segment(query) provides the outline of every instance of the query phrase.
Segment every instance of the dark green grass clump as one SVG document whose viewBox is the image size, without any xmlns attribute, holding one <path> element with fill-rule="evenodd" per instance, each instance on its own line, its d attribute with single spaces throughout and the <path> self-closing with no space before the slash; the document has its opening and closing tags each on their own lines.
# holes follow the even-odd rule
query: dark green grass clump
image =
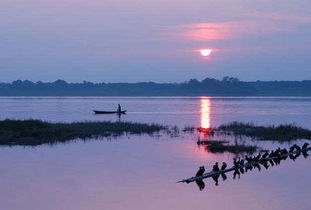
<svg viewBox="0 0 311 210">
<path fill-rule="evenodd" d="M 115 137 L 127 134 L 153 134 L 162 131 L 169 131 L 169 128 L 165 126 L 153 124 L 148 124 L 125 122 L 85 122 L 63 123 L 51 123 L 38 120 L 10 120 L 6 120 L 0 121 L 0 145 L 38 145 L 48 143 L 64 142 L 70 140 L 78 138 L 85 139 L 89 138 L 110 137 Z"/>
<path fill-rule="evenodd" d="M 211 140 L 207 141 L 201 141 L 200 143 L 198 142 L 199 145 L 205 145 L 207 150 L 210 152 L 215 153 L 221 153 L 228 152 L 236 154 L 243 153 L 249 153 L 251 154 L 255 152 L 259 149 L 257 146 L 243 145 L 230 145 L 228 141 L 216 141 Z"/>
<path fill-rule="evenodd" d="M 265 127 L 266 126 L 257 126 L 251 123 L 232 122 L 234 123 L 232 123 L 224 125 L 222 125 L 215 129 L 216 131 L 229 132 L 235 135 L 242 135 L 263 140 L 268 140 L 287 141 L 299 139 L 310 139 L 311 141 L 311 130 L 305 129 L 294 125 L 288 124 L 290 125 L 269 126 Z"/>
</svg>

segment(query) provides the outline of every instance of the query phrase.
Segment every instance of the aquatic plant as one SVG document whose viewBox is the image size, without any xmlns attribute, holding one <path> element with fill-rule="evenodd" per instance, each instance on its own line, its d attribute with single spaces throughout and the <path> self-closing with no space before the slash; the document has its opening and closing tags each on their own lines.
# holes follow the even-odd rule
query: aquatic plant
<svg viewBox="0 0 311 210">
<path fill-rule="evenodd" d="M 154 124 L 150 124 L 126 122 L 112 122 L 108 121 L 102 122 L 84 122 L 62 123 L 54 123 L 37 120 L 13 120 L 8 119 L 0 121 L 0 145 L 38 145 L 48 143 L 64 142 L 70 140 L 79 138 L 81 139 L 105 137 L 114 137 L 126 134 L 135 134 L 139 135 L 144 134 L 153 134 L 162 131 L 169 131 L 170 127 Z"/>
<path fill-rule="evenodd" d="M 183 128 L 185 129 L 181 130 L 185 133 L 194 133 L 196 131 L 196 127 L 192 126 L 187 126 Z"/>
<path fill-rule="evenodd" d="M 224 132 L 227 134 L 239 135 L 243 135 L 249 137 L 256 138 L 262 140 L 268 140 L 287 141 L 299 139 L 307 139 L 311 140 L 311 130 L 305 129 L 292 124 L 288 124 L 275 126 L 258 126 L 252 123 L 234 122 L 228 124 L 222 125 L 216 128 L 214 128 L 214 130 L 220 132 Z"/>
</svg>

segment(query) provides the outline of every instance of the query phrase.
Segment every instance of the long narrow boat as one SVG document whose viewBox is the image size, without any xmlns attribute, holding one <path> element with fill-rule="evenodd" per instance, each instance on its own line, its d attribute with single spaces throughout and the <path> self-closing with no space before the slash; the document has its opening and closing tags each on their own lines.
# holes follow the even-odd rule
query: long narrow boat
<svg viewBox="0 0 311 210">
<path fill-rule="evenodd" d="M 103 111 L 93 110 L 95 114 L 126 114 L 126 110 L 122 111 L 118 112 L 120 111 Z"/>
<path fill-rule="evenodd" d="M 257 164 L 259 164 L 260 161 L 254 161 L 250 163 L 246 163 L 243 165 L 241 165 L 237 168 L 233 167 L 223 170 L 218 171 L 216 172 L 212 171 L 204 174 L 201 176 L 197 176 L 181 180 L 176 183 L 190 183 L 195 181 L 204 179 L 209 178 L 214 176 L 219 175 L 223 173 L 227 173 L 227 172 L 236 170 L 237 169 L 246 167 L 250 165 Z M 311 150 L 311 147 L 310 147 L 297 151 L 291 152 L 283 155 L 280 157 L 285 157 L 291 155 L 293 155 L 297 153 Z M 267 158 L 262 159 L 266 161 L 272 160 L 278 158 L 276 157 L 269 157 Z"/>
</svg>

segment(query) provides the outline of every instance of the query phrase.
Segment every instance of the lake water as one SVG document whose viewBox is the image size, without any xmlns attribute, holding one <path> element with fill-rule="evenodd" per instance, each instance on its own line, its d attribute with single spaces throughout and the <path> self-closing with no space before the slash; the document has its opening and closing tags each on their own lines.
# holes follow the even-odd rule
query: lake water
<svg viewBox="0 0 311 210">
<path fill-rule="evenodd" d="M 174 138 L 164 135 L 158 138 L 146 136 L 134 136 L 109 139 L 70 142 L 65 144 L 45 145 L 34 147 L 0 147 L 0 201 L 2 210 L 108 210 L 134 209 L 141 210 L 176 209 L 181 210 L 212 209 L 267 210 L 300 209 L 310 210 L 309 204 L 311 191 L 311 158 L 299 157 L 296 161 L 286 160 L 276 167 L 248 172 L 239 179 L 232 179 L 232 173 L 228 173 L 228 179 L 224 182 L 220 180 L 217 187 L 212 179 L 205 179 L 205 189 L 201 192 L 195 183 L 187 184 L 176 183 L 176 181 L 193 176 L 199 166 L 204 165 L 209 171 L 213 163 L 225 161 L 231 166 L 233 155 L 229 153 L 217 154 L 210 153 L 196 144 L 197 136 L 186 135 Z M 54 122 L 118 120 L 176 125 L 182 128 L 186 126 L 201 126 L 206 128 L 234 121 L 252 122 L 261 125 L 292 123 L 311 129 L 311 98 L 297 98 L 185 97 L 66 97 L 1 97 L 0 102 L 0 118 L 29 119 L 41 119 Z M 115 109 L 118 103 L 129 112 L 119 118 L 114 115 L 93 115 L 92 109 L 107 110 Z M 268 142 L 264 144 L 271 149 L 278 147 L 278 143 Z M 280 147 L 288 147 L 287 143 Z"/>
</svg>

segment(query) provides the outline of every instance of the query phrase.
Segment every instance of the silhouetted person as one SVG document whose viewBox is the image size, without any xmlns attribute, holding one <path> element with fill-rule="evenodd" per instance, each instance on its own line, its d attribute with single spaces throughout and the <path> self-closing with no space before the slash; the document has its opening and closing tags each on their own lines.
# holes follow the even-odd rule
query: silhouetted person
<svg viewBox="0 0 311 210">
<path fill-rule="evenodd" d="M 263 159 L 262 158 L 260 162 L 258 163 L 263 164 L 267 162 L 268 162 L 267 158 Z"/>
<path fill-rule="evenodd" d="M 281 159 L 281 152 L 278 152 L 278 154 L 277 152 L 275 156 L 277 159 Z"/>
<path fill-rule="evenodd" d="M 270 166 L 274 166 L 274 163 L 270 158 L 269 163 L 272 165 Z"/>
<path fill-rule="evenodd" d="M 196 177 L 202 176 L 204 174 L 205 170 L 204 166 L 201 166 L 197 172 L 196 175 Z"/>
<path fill-rule="evenodd" d="M 286 150 L 285 148 L 281 150 L 281 155 L 285 155 L 288 154 L 287 148 Z"/>
<path fill-rule="evenodd" d="M 269 165 L 267 161 L 265 161 L 262 165 L 264 166 L 266 170 L 269 168 Z"/>
<path fill-rule="evenodd" d="M 218 186 L 218 183 L 219 175 L 215 175 L 217 176 L 213 176 L 212 178 L 215 182 L 215 185 Z"/>
<path fill-rule="evenodd" d="M 290 147 L 289 152 L 286 148 L 282 149 L 280 147 L 273 151 L 263 153 L 253 157 L 245 156 L 245 160 L 240 158 L 233 158 L 234 170 L 233 179 L 240 178 L 241 174 L 248 171 L 257 168 L 259 172 L 263 166 L 266 170 L 270 167 L 279 165 L 280 163 L 288 157 L 294 161 L 302 154 L 306 159 L 309 155 L 307 149 L 309 144 L 305 143 L 301 148 L 296 144 Z M 222 180 L 224 181 L 228 178 L 224 172 L 228 167 L 226 162 L 222 162 L 222 166 L 220 167 L 218 166 L 218 162 L 216 162 L 213 167 L 211 172 L 219 172 L 211 178 L 215 181 L 215 185 L 218 186 L 219 184 L 219 177 L 221 176 Z M 205 171 L 204 166 L 201 166 L 196 174 L 197 178 L 203 175 Z M 204 182 L 200 182 L 201 179 L 196 181 L 197 185 L 198 185 L 200 190 L 203 190 L 205 186 Z"/>
<path fill-rule="evenodd" d="M 213 167 L 212 171 L 214 172 L 218 172 L 219 170 L 218 162 L 217 161 Z"/>
<path fill-rule="evenodd" d="M 308 151 L 303 151 L 302 153 L 305 159 L 306 158 L 310 155 L 306 152 Z"/>
<path fill-rule="evenodd" d="M 260 170 L 261 172 L 261 168 L 259 164 L 257 162 L 255 165 L 254 163 L 254 168 L 257 168 L 259 172 Z"/>
<path fill-rule="evenodd" d="M 272 150 L 268 156 L 269 158 L 273 158 L 275 154 L 274 150 L 273 152 Z"/>
<path fill-rule="evenodd" d="M 309 144 L 310 143 L 304 143 L 302 147 L 303 150 L 307 149 Z"/>
<path fill-rule="evenodd" d="M 292 154 L 290 155 L 289 156 L 291 160 L 295 161 L 296 157 Z"/>
<path fill-rule="evenodd" d="M 294 145 L 293 147 L 292 145 L 289 150 L 289 153 L 292 153 L 295 149 Z"/>
<path fill-rule="evenodd" d="M 237 174 L 239 179 L 240 179 L 240 173 L 239 169 L 235 169 L 234 173 L 233 174 L 233 179 L 236 179 Z"/>
<path fill-rule="evenodd" d="M 276 154 L 279 154 L 281 150 L 279 146 L 275 151 Z"/>
<path fill-rule="evenodd" d="M 227 165 L 224 161 L 221 167 L 221 169 L 222 171 L 226 169 Z"/>
<path fill-rule="evenodd" d="M 249 157 L 247 155 L 243 158 L 247 161 L 249 161 Z"/>
<path fill-rule="evenodd" d="M 225 181 L 227 178 L 226 174 L 224 173 L 222 173 L 221 176 L 223 181 Z"/>
<path fill-rule="evenodd" d="M 247 170 L 252 170 L 253 168 L 250 164 L 246 166 L 245 169 L 246 169 L 245 172 L 249 171 Z"/>
<path fill-rule="evenodd" d="M 119 103 L 118 106 L 117 112 L 120 113 L 121 113 L 121 107 Z"/>
<path fill-rule="evenodd" d="M 251 157 L 245 156 L 246 161 L 249 163 L 251 163 L 253 160 Z"/>
<path fill-rule="evenodd" d="M 261 159 L 264 159 L 268 157 L 269 153 L 267 151 L 262 155 Z"/>
<path fill-rule="evenodd" d="M 255 161 L 259 161 L 261 157 L 261 153 L 259 153 L 254 159 Z"/>
<path fill-rule="evenodd" d="M 294 144 L 294 146 L 298 152 L 299 151 L 301 150 L 301 147 L 296 144 Z"/>
<path fill-rule="evenodd" d="M 282 160 L 286 160 L 288 157 L 288 155 L 284 155 L 282 158 Z"/>
<path fill-rule="evenodd" d="M 299 157 L 301 155 L 301 151 L 299 149 L 299 153 L 298 151 L 294 156 L 295 156 L 295 159 Z"/>
<path fill-rule="evenodd" d="M 203 180 L 201 179 L 197 180 L 196 179 L 196 183 L 199 188 L 200 192 L 201 190 L 202 192 L 205 187 L 205 184 Z"/>
<path fill-rule="evenodd" d="M 242 166 L 244 166 L 244 159 L 243 159 L 239 161 L 239 165 Z"/>
<path fill-rule="evenodd" d="M 280 158 L 277 158 L 273 159 L 273 162 L 276 164 L 274 165 L 279 165 L 280 163 Z"/>
<path fill-rule="evenodd" d="M 239 164 L 239 161 L 235 158 L 233 158 L 233 163 L 235 168 L 238 168 Z"/>
</svg>

